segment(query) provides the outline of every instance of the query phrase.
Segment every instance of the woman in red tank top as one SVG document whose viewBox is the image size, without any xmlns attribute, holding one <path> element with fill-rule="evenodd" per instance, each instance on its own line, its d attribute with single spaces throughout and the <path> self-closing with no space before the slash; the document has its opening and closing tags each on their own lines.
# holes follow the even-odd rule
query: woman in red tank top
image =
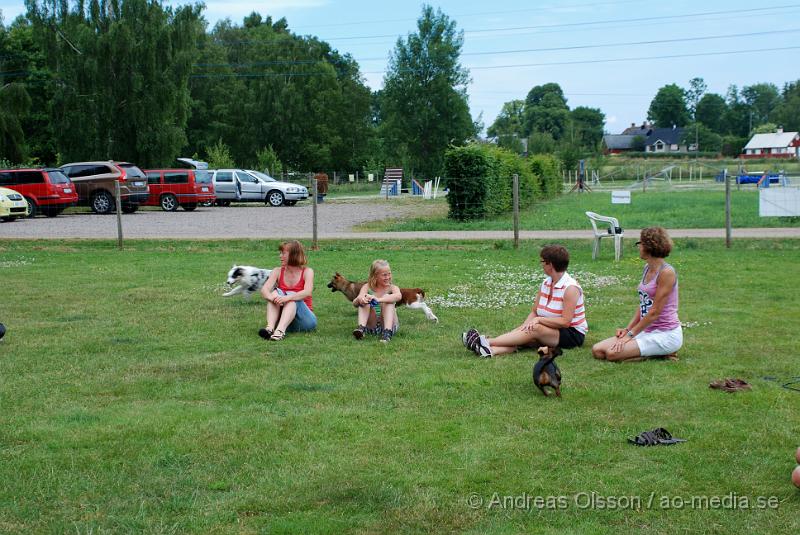
<svg viewBox="0 0 800 535">
<path fill-rule="evenodd" d="M 282 243 L 279 247 L 281 265 L 272 270 L 261 291 L 263 297 L 268 301 L 266 327 L 260 329 L 259 334 L 262 338 L 277 341 L 282 340 L 287 332 L 301 332 L 315 330 L 317 323 L 317 319 L 313 312 L 313 303 L 312 296 L 314 276 L 313 270 L 307 266 L 306 256 L 302 244 L 295 240 Z"/>
</svg>

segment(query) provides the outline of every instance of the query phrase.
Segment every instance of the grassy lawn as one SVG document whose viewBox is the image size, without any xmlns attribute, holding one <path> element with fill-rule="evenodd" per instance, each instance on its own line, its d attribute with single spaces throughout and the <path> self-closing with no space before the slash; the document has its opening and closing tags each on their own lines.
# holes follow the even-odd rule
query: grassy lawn
<svg viewBox="0 0 800 535">
<path fill-rule="evenodd" d="M 580 194 L 575 193 L 563 195 L 553 200 L 542 202 L 520 212 L 520 228 L 527 230 L 587 229 L 591 227 L 584 212 L 589 211 L 617 217 L 623 228 L 640 228 L 653 225 L 659 225 L 669 228 L 724 228 L 725 204 L 724 190 L 720 189 L 675 189 L 632 193 L 632 203 L 628 205 L 612 205 L 610 191 L 598 191 Z M 361 225 L 360 230 L 412 231 L 423 230 L 504 230 L 513 228 L 511 213 L 499 217 L 467 222 L 458 222 L 447 219 L 447 201 L 443 198 L 434 201 L 418 199 L 418 203 L 426 203 L 429 207 L 427 216 L 408 220 L 389 220 Z M 733 228 L 800 226 L 800 218 L 758 217 L 758 192 L 751 187 L 739 191 L 733 190 L 731 204 Z"/>
<path fill-rule="evenodd" d="M 224 276 L 233 262 L 269 267 L 276 263 L 276 242 L 135 242 L 119 253 L 112 242 L 69 241 L 40 243 L 0 240 L 0 278 L 4 290 L 0 318 L 10 329 L 0 348 L 0 532 L 5 533 L 616 533 L 792 533 L 798 529 L 800 492 L 789 483 L 798 436 L 800 393 L 779 387 L 799 374 L 796 335 L 800 314 L 795 281 L 800 241 L 735 241 L 731 251 L 715 240 L 679 240 L 671 261 L 679 273 L 685 342 L 680 361 L 613 365 L 591 359 L 589 347 L 630 318 L 642 262 L 629 255 L 619 263 L 591 260 L 589 241 L 571 241 L 572 273 L 585 285 L 590 331 L 585 348 L 568 351 L 559 361 L 564 377 L 563 400 L 546 399 L 531 385 L 532 352 L 483 361 L 461 347 L 460 332 L 473 325 L 492 334 L 513 327 L 523 318 L 542 275 L 536 261 L 541 242 L 526 242 L 518 252 L 501 243 L 326 242 L 309 257 L 317 275 L 314 305 L 321 322 L 317 333 L 289 335 L 282 343 L 264 342 L 256 334 L 265 313 L 261 302 L 222 298 Z M 344 298 L 324 287 L 334 270 L 352 278 L 363 277 L 374 257 L 388 258 L 400 286 L 423 286 L 440 324 L 429 323 L 418 311 L 400 310 L 401 330 L 389 345 L 351 339 L 356 315 Z M 661 425 L 689 442 L 670 447 L 636 448 L 624 438 Z M 753 384 L 751 392 L 728 394 L 707 388 L 710 380 L 738 376 Z M 740 508 L 680 505 L 680 499 L 734 495 Z M 754 509 L 757 497 L 773 498 L 774 507 Z M 502 506 L 503 496 L 519 498 Z M 607 505 L 616 496 L 620 508 Z"/>
</svg>

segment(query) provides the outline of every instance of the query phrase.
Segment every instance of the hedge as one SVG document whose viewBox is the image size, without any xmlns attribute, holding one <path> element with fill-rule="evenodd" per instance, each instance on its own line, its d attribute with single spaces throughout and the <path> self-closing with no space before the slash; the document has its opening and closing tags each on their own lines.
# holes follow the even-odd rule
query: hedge
<svg viewBox="0 0 800 535">
<path fill-rule="evenodd" d="M 493 216 L 508 212 L 513 209 L 513 175 L 517 174 L 519 178 L 520 207 L 530 206 L 536 199 L 549 197 L 558 192 L 560 187 L 560 177 L 558 171 L 558 161 L 551 156 L 540 155 L 527 159 L 507 150 L 491 145 L 472 144 L 464 147 L 450 148 L 445 155 L 445 184 L 448 188 L 449 218 L 462 220 Z"/>
</svg>

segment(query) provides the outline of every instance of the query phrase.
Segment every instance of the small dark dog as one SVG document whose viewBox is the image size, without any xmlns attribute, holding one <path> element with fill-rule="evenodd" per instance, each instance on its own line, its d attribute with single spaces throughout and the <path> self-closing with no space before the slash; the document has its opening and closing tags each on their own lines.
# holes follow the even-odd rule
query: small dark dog
<svg viewBox="0 0 800 535">
<path fill-rule="evenodd" d="M 548 394 L 544 387 L 549 387 L 553 388 L 557 397 L 561 398 L 560 386 L 562 377 L 560 370 L 554 361 L 556 357 L 562 355 L 562 350 L 558 347 L 551 347 L 543 346 L 538 349 L 539 359 L 533 368 L 533 382 L 547 398 Z"/>
<path fill-rule="evenodd" d="M 423 310 L 426 318 L 432 321 L 438 322 L 438 318 L 432 311 L 424 301 L 425 294 L 423 290 L 419 288 L 400 288 L 402 298 L 399 304 L 404 304 L 410 308 Z M 352 302 L 358 295 L 361 289 L 366 282 L 351 282 L 337 272 L 326 286 L 333 292 L 339 291 L 343 293 L 348 300 Z"/>
</svg>

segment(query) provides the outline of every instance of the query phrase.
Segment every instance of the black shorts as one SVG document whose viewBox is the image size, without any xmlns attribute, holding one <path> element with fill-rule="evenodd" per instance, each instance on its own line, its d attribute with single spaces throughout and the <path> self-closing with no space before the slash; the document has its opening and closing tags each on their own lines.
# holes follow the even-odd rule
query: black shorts
<svg viewBox="0 0 800 535">
<path fill-rule="evenodd" d="M 563 328 L 559 329 L 559 347 L 563 349 L 571 349 L 576 347 L 583 346 L 585 335 L 573 327 L 568 328 Z"/>
</svg>

